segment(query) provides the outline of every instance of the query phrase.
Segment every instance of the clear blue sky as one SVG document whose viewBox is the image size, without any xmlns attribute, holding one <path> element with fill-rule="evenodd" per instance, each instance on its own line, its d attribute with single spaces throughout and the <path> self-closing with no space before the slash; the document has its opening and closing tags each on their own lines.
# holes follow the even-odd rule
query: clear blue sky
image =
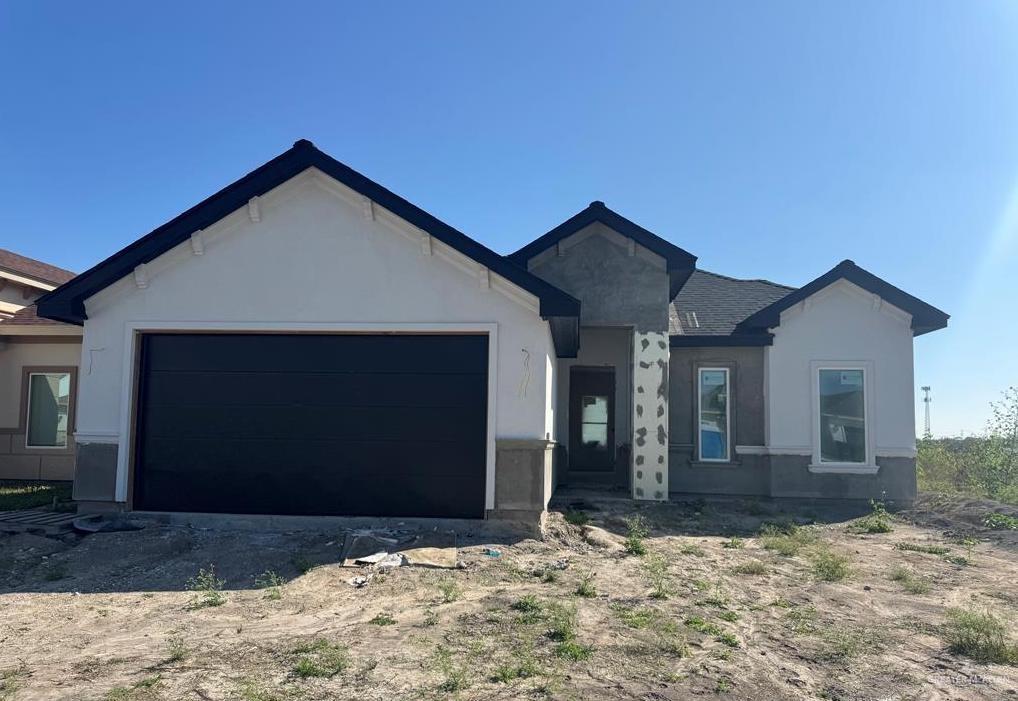
<svg viewBox="0 0 1018 701">
<path fill-rule="evenodd" d="M 511 251 L 597 199 L 699 256 L 705 269 L 799 285 L 847 257 L 953 315 L 949 328 L 916 340 L 916 383 L 934 386 L 934 433 L 974 432 L 985 426 L 989 402 L 1018 377 L 1018 3 L 1005 1 L 800 2 L 452 3 L 202 3 L 3 2 L 0 15 L 0 246 L 81 271 L 290 146 L 301 136 L 500 252 Z"/>
</svg>

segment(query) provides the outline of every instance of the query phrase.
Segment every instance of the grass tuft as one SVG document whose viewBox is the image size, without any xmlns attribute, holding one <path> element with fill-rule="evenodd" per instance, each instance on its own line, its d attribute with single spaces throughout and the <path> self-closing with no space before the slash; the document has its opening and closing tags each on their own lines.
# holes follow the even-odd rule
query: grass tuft
<svg viewBox="0 0 1018 701">
<path fill-rule="evenodd" d="M 847 556 L 837 553 L 827 548 L 820 548 L 813 554 L 811 571 L 814 577 L 821 581 L 832 582 L 844 580 L 851 572 L 849 564 L 850 560 Z"/>
<path fill-rule="evenodd" d="M 443 579 L 437 585 L 442 597 L 443 603 L 452 603 L 460 599 L 462 595 L 462 591 L 459 585 L 455 580 L 449 579 Z"/>
<path fill-rule="evenodd" d="M 863 534 L 879 534 L 892 532 L 891 517 L 882 501 L 877 501 L 871 500 L 871 513 L 857 520 L 847 528 L 848 532 Z"/>
<path fill-rule="evenodd" d="M 586 598 L 593 598 L 597 596 L 596 588 L 593 581 L 596 573 L 592 570 L 590 570 L 582 575 L 575 591 L 576 595 Z"/>
<path fill-rule="evenodd" d="M 297 657 L 292 670 L 294 675 L 301 678 L 327 678 L 335 676 L 348 668 L 350 663 L 349 656 L 346 646 L 323 639 L 317 639 L 299 645 L 293 649 L 291 654 Z"/>
<path fill-rule="evenodd" d="M 396 624 L 398 622 L 389 613 L 383 612 L 378 614 L 367 623 L 382 627 Z"/>
<path fill-rule="evenodd" d="M 944 630 L 944 637 L 952 653 L 966 656 L 983 663 L 1018 665 L 1018 645 L 1007 638 L 1005 624 L 991 613 L 956 608 L 948 610 L 948 620 Z"/>
<path fill-rule="evenodd" d="M 564 513 L 564 518 L 567 523 L 577 526 L 583 526 L 589 524 L 591 519 L 588 514 L 580 510 L 570 510 Z"/>
<path fill-rule="evenodd" d="M 801 527 L 794 524 L 765 524 L 761 529 L 760 534 L 763 547 L 786 557 L 792 557 L 798 555 L 803 548 L 814 544 L 819 539 L 814 529 Z"/>
<path fill-rule="evenodd" d="M 733 568 L 733 572 L 737 574 L 750 575 L 765 575 L 768 571 L 766 565 L 762 562 L 758 560 L 751 560 L 746 562 L 741 563 Z"/>
</svg>

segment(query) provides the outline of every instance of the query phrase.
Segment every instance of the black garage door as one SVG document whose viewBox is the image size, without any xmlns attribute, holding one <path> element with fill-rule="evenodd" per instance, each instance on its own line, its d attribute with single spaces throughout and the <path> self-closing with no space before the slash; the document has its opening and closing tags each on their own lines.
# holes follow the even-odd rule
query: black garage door
<svg viewBox="0 0 1018 701">
<path fill-rule="evenodd" d="M 487 393 L 487 335 L 145 334 L 141 341 L 133 507 L 140 510 L 280 514 L 482 517 L 484 513 Z"/>
</svg>

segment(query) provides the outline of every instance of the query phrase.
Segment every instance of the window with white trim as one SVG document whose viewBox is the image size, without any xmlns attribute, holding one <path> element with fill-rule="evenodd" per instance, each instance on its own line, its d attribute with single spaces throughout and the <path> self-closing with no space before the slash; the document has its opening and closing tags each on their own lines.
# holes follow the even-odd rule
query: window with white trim
<svg viewBox="0 0 1018 701">
<path fill-rule="evenodd" d="M 68 427 L 71 397 L 71 374 L 67 372 L 33 372 L 28 374 L 26 431 L 26 448 L 66 448 L 68 444 Z"/>
<path fill-rule="evenodd" d="M 730 458 L 730 374 L 728 368 L 714 368 L 704 367 L 698 369 L 698 438 L 699 460 L 706 462 L 728 462 Z"/>
<path fill-rule="evenodd" d="M 817 380 L 819 416 L 819 458 L 821 463 L 848 464 L 867 464 L 866 390 L 865 369 L 857 368 L 819 368 Z"/>
</svg>

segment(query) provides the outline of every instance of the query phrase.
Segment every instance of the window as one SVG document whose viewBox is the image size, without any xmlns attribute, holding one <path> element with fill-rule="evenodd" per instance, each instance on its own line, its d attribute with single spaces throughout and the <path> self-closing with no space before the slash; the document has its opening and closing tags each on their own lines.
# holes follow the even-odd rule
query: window
<svg viewBox="0 0 1018 701">
<path fill-rule="evenodd" d="M 71 396 L 71 374 L 67 372 L 42 372 L 28 374 L 28 381 L 26 446 L 30 448 L 66 448 L 68 444 L 68 427 Z"/>
<path fill-rule="evenodd" d="M 599 449 L 606 449 L 608 441 L 608 396 L 591 396 L 583 395 L 581 402 L 582 409 L 581 422 L 581 441 L 583 445 Z"/>
<path fill-rule="evenodd" d="M 819 457 L 821 463 L 863 464 L 867 463 L 867 447 L 865 397 L 865 371 L 860 368 L 822 368 L 818 370 L 819 412 Z"/>
<path fill-rule="evenodd" d="M 698 390 L 699 460 L 704 461 L 728 462 L 730 458 L 730 449 L 729 370 L 724 368 L 699 368 L 698 373 Z"/>
</svg>

